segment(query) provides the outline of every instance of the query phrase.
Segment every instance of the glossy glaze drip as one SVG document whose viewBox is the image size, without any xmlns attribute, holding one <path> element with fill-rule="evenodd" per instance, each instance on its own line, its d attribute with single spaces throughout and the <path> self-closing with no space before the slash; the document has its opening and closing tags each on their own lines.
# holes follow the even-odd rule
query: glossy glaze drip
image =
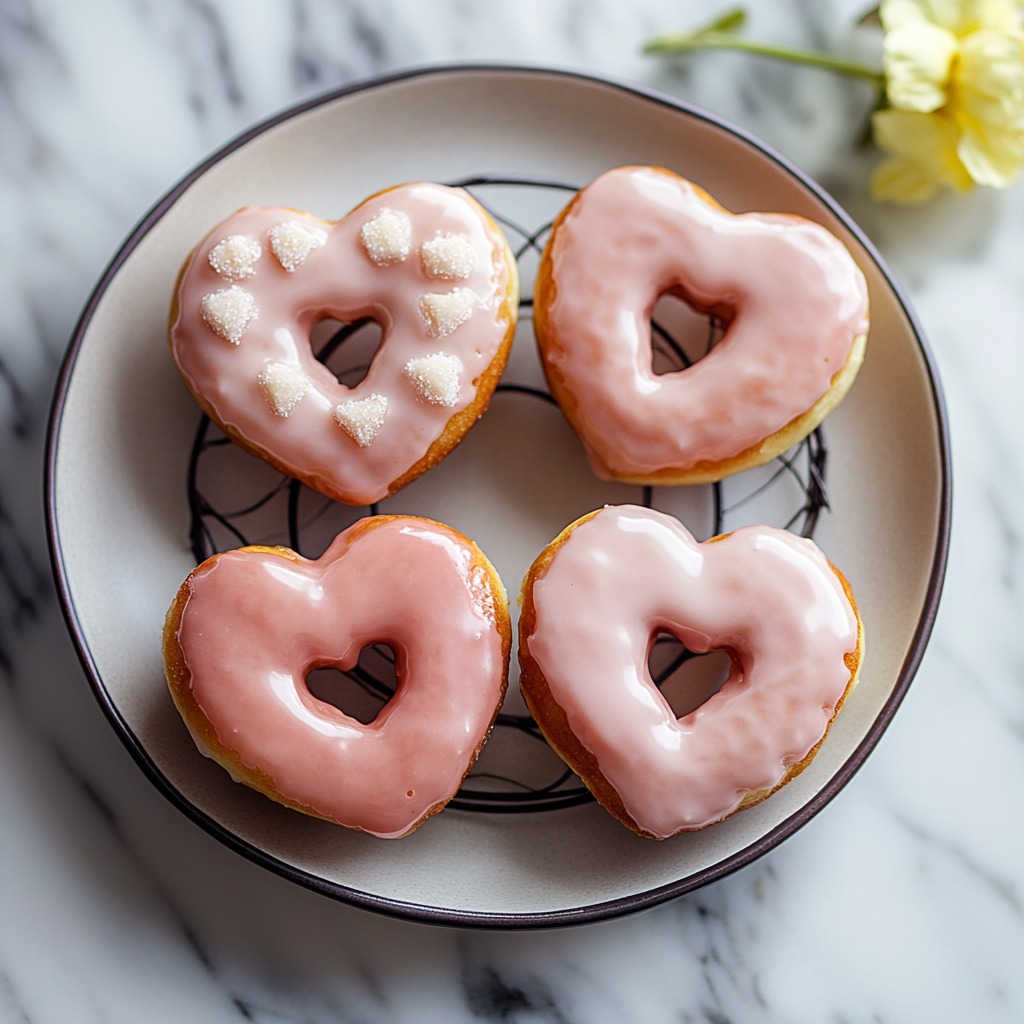
<svg viewBox="0 0 1024 1024">
<path fill-rule="evenodd" d="M 466 192 L 437 185 L 417 184 L 393 189 L 372 198 L 336 224 L 281 208 L 244 208 L 212 230 L 192 256 L 179 284 L 170 338 L 173 355 L 188 384 L 219 422 L 277 465 L 335 497 L 359 505 L 385 498 L 390 485 L 421 460 L 450 420 L 476 398 L 476 382 L 499 351 L 515 315 L 515 269 L 502 234 Z M 367 316 L 382 326 L 382 342 L 364 380 L 350 389 L 313 357 L 308 336 L 317 322 L 329 318 L 351 323 Z M 427 402 L 403 373 L 408 362 L 442 351 L 458 367 L 459 387 L 454 402 Z M 361 445 L 340 427 L 332 412 L 341 403 L 363 400 L 374 394 L 387 398 L 387 415 L 370 444 Z M 296 366 L 309 383 L 300 400 L 282 416 L 260 388 L 260 375 L 273 365 Z M 458 282 L 448 282 L 429 272 L 418 252 L 422 246 L 450 236 L 459 238 L 463 255 Z M 367 243 L 362 230 L 382 216 L 402 218 L 410 230 L 407 255 L 382 256 L 391 236 L 378 230 Z M 243 277 L 225 278 L 223 248 L 211 262 L 210 255 L 227 240 L 250 239 L 252 244 L 233 242 L 234 251 L 260 251 Z M 251 297 L 253 307 L 218 297 L 233 287 Z M 210 295 L 223 327 L 204 319 L 203 308 Z M 424 317 L 424 302 L 435 318 Z"/>
<path fill-rule="evenodd" d="M 214 728 L 218 743 L 252 771 L 268 775 L 280 796 L 325 818 L 384 837 L 400 836 L 455 792 L 480 746 L 503 697 L 508 653 L 496 624 L 499 615 L 507 625 L 507 612 L 496 603 L 475 549 L 448 527 L 405 516 L 362 520 L 339 536 L 318 561 L 294 560 L 263 550 L 240 550 L 222 554 L 193 573 L 177 636 L 197 706 Z M 311 696 L 304 677 L 315 667 L 353 668 L 363 647 L 381 642 L 395 650 L 399 682 L 397 692 L 371 724 L 363 724 Z"/>
<path fill-rule="evenodd" d="M 713 542 L 699 544 L 678 521 L 662 513 L 634 506 L 609 507 L 574 528 L 532 590 L 537 626 L 524 641 L 579 742 L 591 753 L 633 820 L 645 831 L 660 838 L 715 822 L 736 810 L 746 793 L 775 788 L 791 766 L 801 761 L 822 738 L 852 678 L 845 659 L 858 645 L 858 621 L 841 583 L 813 542 L 771 527 L 746 527 Z M 669 631 L 695 652 L 724 648 L 733 657 L 733 671 L 721 690 L 697 710 L 678 720 L 651 680 L 646 660 L 655 635 Z"/>
<path fill-rule="evenodd" d="M 574 423 L 598 474 L 629 477 L 734 458 L 782 429 L 821 399 L 867 329 L 867 293 L 864 278 L 844 246 L 829 232 L 812 222 L 774 214 L 731 214 L 710 204 L 685 180 L 652 168 L 620 168 L 604 174 L 580 193 L 561 222 L 547 252 L 552 298 L 538 339 L 551 385 L 571 397 Z M 722 342 L 689 369 L 659 376 L 652 369 L 650 317 L 659 296 L 678 290 L 694 307 L 723 314 L 730 322 Z"/>
</svg>

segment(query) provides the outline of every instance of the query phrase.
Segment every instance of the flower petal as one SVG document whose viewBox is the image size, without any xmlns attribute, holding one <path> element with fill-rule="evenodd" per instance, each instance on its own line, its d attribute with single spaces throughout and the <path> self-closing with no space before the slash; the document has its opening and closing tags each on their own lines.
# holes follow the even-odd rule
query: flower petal
<svg viewBox="0 0 1024 1024">
<path fill-rule="evenodd" d="M 922 204 L 933 198 L 939 190 L 939 184 L 923 170 L 919 164 L 902 157 L 892 157 L 879 164 L 872 174 L 870 184 L 871 195 L 875 200 L 908 205 Z"/>
<path fill-rule="evenodd" d="M 974 33 L 965 40 L 951 90 L 950 115 L 959 133 L 958 152 L 960 159 L 976 182 L 1003 188 L 1015 180 L 1024 165 L 1024 38 L 1019 34 L 1002 34 L 985 29 Z"/>
<path fill-rule="evenodd" d="M 1008 131 L 985 121 L 960 114 L 957 119 L 960 135 L 957 150 L 958 157 L 972 178 L 979 184 L 994 187 L 1006 187 L 1014 182 L 1024 167 L 1024 130 Z"/>
<path fill-rule="evenodd" d="M 971 177 L 958 156 L 957 149 L 958 136 L 956 126 L 941 114 L 912 112 L 890 109 L 877 112 L 872 119 L 873 136 L 881 149 L 899 159 L 899 164 L 887 166 L 883 175 L 889 188 L 921 191 L 917 187 L 911 188 L 912 179 L 917 178 L 964 191 L 969 190 L 973 184 Z"/>
<path fill-rule="evenodd" d="M 959 93 L 958 101 L 968 101 L 977 97 L 984 97 L 992 101 L 1009 116 L 1021 116 L 1024 111 L 1024 39 L 988 30 L 982 30 L 972 34 L 963 43 L 954 76 L 955 85 Z"/>
<path fill-rule="evenodd" d="M 979 29 L 986 27 L 1001 31 L 1013 31 L 1020 23 L 1020 5 L 1014 0 L 881 0 L 879 7 L 879 17 L 886 31 L 904 27 L 917 27 L 925 23 L 935 25 L 948 31 L 958 38 L 962 38 Z"/>
<path fill-rule="evenodd" d="M 891 30 L 884 36 L 883 65 L 886 77 L 887 98 L 893 106 L 901 109 L 925 112 L 936 110 L 947 101 L 946 87 L 958 48 L 957 40 L 950 32 L 933 24 L 922 22 L 916 25 Z"/>
<path fill-rule="evenodd" d="M 879 7 L 879 16 L 884 28 L 888 32 L 901 28 L 918 28 L 929 23 L 954 32 L 960 21 L 959 10 L 962 6 L 962 0 L 881 0 Z"/>
<path fill-rule="evenodd" d="M 980 29 L 986 28 L 1006 33 L 1020 32 L 1020 4 L 1014 0 L 960 0 L 955 6 L 961 9 L 958 26 L 953 30 L 963 37 Z"/>
</svg>

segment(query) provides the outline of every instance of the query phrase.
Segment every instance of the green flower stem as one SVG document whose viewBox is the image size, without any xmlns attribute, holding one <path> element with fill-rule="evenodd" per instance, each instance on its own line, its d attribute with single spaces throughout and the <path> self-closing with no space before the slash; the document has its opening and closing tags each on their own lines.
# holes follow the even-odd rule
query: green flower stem
<svg viewBox="0 0 1024 1024">
<path fill-rule="evenodd" d="M 706 49 L 732 49 L 828 70 L 868 81 L 882 89 L 885 80 L 882 72 L 857 62 L 845 60 L 815 51 L 748 40 L 732 32 L 704 31 L 697 33 L 683 33 L 663 36 L 652 40 L 643 47 L 646 54 L 676 55 Z"/>
</svg>

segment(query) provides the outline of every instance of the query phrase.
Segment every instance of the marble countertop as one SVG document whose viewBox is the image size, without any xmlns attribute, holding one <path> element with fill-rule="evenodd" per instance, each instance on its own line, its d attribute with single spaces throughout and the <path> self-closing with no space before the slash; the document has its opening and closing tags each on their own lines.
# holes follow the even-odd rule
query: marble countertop
<svg viewBox="0 0 1024 1024">
<path fill-rule="evenodd" d="M 662 0 L 461 3 L 456 0 L 173 0 L 169 2 L 8 0 L 0 8 L 0 201 L 4 274 L 0 282 L 0 694 L 0 1021 L 60 1024 L 82 1021 L 352 1021 L 724 1022 L 1013 1021 L 1024 1019 L 1024 804 L 1024 659 L 1015 645 L 1024 604 L 1022 407 L 1024 299 L 1024 187 L 941 198 L 921 208 L 881 207 L 865 190 L 872 158 L 851 145 L 871 104 L 870 89 L 830 75 L 725 53 L 669 61 L 641 55 L 644 40 L 708 16 L 701 7 Z M 82 304 L 122 240 L 156 199 L 208 154 L 259 119 L 335 87 L 425 64 L 483 61 L 549 65 L 612 76 L 701 105 L 759 135 L 830 190 L 878 247 L 916 306 L 943 380 L 953 443 L 955 516 L 947 584 L 931 644 L 908 696 L 867 763 L 823 813 L 767 856 L 711 887 L 630 917 L 565 930 L 501 933 L 442 928 L 386 918 L 324 898 L 254 866 L 200 830 L 150 786 L 99 711 L 67 635 L 48 565 L 41 480 L 48 412 L 58 367 Z M 863 8 L 849 1 L 764 0 L 751 6 L 750 35 L 851 52 L 866 45 L 852 29 Z"/>
</svg>

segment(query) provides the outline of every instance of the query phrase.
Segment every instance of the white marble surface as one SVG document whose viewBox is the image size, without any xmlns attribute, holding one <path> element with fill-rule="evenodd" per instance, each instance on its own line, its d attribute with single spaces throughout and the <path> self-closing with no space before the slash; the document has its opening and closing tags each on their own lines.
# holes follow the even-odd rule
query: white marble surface
<svg viewBox="0 0 1024 1024">
<path fill-rule="evenodd" d="M 869 155 L 851 156 L 850 144 L 871 99 L 862 86 L 726 53 L 667 63 L 639 55 L 646 37 L 708 16 L 702 5 L 670 2 L 343 0 L 4 0 L 0 5 L 0 310 L 0 867 L 0 1020 L 53 1024 L 84 1021 L 376 1021 L 725 1022 L 1014 1021 L 1024 1019 L 1024 800 L 1024 659 L 1018 646 L 1024 597 L 1022 412 L 1016 389 L 1024 376 L 1023 188 L 941 200 L 918 210 L 882 209 L 865 196 Z M 915 302 L 944 379 L 954 445 L 955 515 L 949 578 L 934 637 L 910 694 L 867 764 L 822 815 L 759 862 L 697 894 L 619 921 L 548 932 L 482 933 L 403 923 L 338 904 L 273 876 L 229 851 L 182 816 L 145 779 L 99 712 L 68 640 L 50 578 L 40 484 L 48 407 L 58 365 L 81 305 L 122 239 L 154 200 L 208 153 L 259 118 L 330 88 L 423 63 L 484 60 L 551 64 L 618 76 L 701 104 L 759 134 L 828 186 L 878 245 Z M 849 33 L 861 7 L 848 1 L 764 0 L 753 6 L 750 34 L 855 51 L 863 44 Z"/>
</svg>

